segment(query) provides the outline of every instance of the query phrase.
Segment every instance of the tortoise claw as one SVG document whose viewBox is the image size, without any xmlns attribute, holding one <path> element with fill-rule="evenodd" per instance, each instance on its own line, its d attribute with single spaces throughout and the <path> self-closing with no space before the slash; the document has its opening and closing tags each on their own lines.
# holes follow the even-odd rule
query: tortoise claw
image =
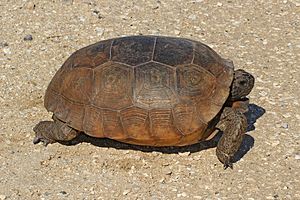
<svg viewBox="0 0 300 200">
<path fill-rule="evenodd" d="M 51 143 L 54 143 L 52 141 L 48 139 L 41 136 L 36 136 L 33 140 L 33 144 L 39 144 L 37 143 L 42 142 L 44 146 L 46 146 Z"/>
<path fill-rule="evenodd" d="M 38 144 L 41 140 L 41 138 L 36 136 L 33 140 L 33 144 Z"/>
<path fill-rule="evenodd" d="M 233 165 L 232 162 L 227 162 L 225 163 L 224 163 L 223 167 L 225 171 L 228 167 L 232 169 L 233 169 Z"/>
</svg>

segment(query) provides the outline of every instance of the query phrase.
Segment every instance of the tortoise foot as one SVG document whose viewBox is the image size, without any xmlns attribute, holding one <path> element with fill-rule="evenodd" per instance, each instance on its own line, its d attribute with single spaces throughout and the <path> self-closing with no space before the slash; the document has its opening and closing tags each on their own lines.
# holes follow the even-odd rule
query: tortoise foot
<svg viewBox="0 0 300 200">
<path fill-rule="evenodd" d="M 54 143 L 52 141 L 48 139 L 41 136 L 35 136 L 35 138 L 33 140 L 33 144 L 37 144 L 41 142 L 42 142 L 44 146 L 46 146 L 51 143 Z"/>
<path fill-rule="evenodd" d="M 228 167 L 232 169 L 233 169 L 233 164 L 231 160 L 232 160 L 232 157 L 225 153 L 217 149 L 217 152 L 216 153 L 219 160 L 219 161 L 223 163 L 224 170 L 228 168 Z"/>
<path fill-rule="evenodd" d="M 41 142 L 46 146 L 51 143 L 60 142 L 64 142 L 69 141 L 76 137 L 80 132 L 70 127 L 65 123 L 59 120 L 54 116 L 54 118 L 53 116 L 54 121 L 42 121 L 37 124 L 33 129 L 35 133 L 35 137 L 33 141 L 34 144 Z"/>
<path fill-rule="evenodd" d="M 53 124 L 53 122 L 47 121 L 42 121 L 38 123 L 33 129 L 35 133 L 35 138 L 34 136 L 33 143 L 35 144 L 39 144 L 37 143 L 42 142 L 44 146 L 46 146 L 51 143 L 52 143 L 56 142 L 45 135 L 47 135 L 47 128 Z"/>
<path fill-rule="evenodd" d="M 216 153 L 216 154 L 218 158 L 224 165 L 224 169 L 227 169 L 228 167 L 232 168 L 234 157 L 234 156 L 239 149 L 243 140 L 244 134 L 246 130 L 247 126 L 247 120 L 244 114 L 239 110 L 232 108 L 225 108 L 223 114 L 222 113 L 222 118 L 220 122 L 224 125 L 223 134 L 220 139 L 217 146 Z"/>
</svg>

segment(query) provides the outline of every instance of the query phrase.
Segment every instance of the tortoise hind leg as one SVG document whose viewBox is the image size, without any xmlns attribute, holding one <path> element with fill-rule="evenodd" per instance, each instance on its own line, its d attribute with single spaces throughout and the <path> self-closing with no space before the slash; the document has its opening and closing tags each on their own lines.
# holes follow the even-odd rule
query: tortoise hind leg
<svg viewBox="0 0 300 200">
<path fill-rule="evenodd" d="M 247 125 L 247 120 L 245 116 L 241 111 L 241 110 L 228 107 L 226 107 L 223 112 L 219 123 L 221 125 L 220 129 L 224 132 L 220 139 L 217 145 L 216 154 L 218 158 L 224 165 L 224 169 L 229 168 L 227 167 L 233 168 L 232 164 L 232 160 L 236 152 L 238 151 L 243 140 L 243 137 L 246 131 Z"/>
<path fill-rule="evenodd" d="M 71 140 L 76 137 L 79 133 L 80 132 L 70 127 L 65 123 L 61 121 L 54 116 L 53 117 L 53 121 L 40 121 L 33 129 L 36 135 L 33 141 L 34 145 L 42 141 L 45 146 L 50 143 L 54 143 L 58 141 L 67 141 Z"/>
</svg>

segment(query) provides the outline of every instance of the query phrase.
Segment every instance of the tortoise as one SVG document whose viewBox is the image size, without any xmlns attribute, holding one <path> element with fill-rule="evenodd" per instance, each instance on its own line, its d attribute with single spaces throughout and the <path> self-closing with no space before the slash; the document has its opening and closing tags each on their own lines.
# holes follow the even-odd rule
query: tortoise
<svg viewBox="0 0 300 200">
<path fill-rule="evenodd" d="M 108 138 L 130 144 L 150 146 L 182 146 L 194 144 L 208 139 L 210 135 L 218 130 L 223 132 L 216 149 L 216 154 L 219 160 L 223 163 L 225 168 L 232 167 L 233 157 L 241 145 L 247 126 L 247 120 L 244 114 L 248 108 L 249 100 L 246 96 L 250 93 L 254 85 L 254 77 L 249 73 L 241 69 L 235 70 L 231 60 L 221 58 L 216 52 L 206 45 L 189 39 L 160 36 L 128 36 L 101 41 L 76 51 L 65 62 L 52 79 L 46 91 L 44 105 L 48 111 L 53 113 L 53 121 L 41 121 L 34 128 L 35 133 L 34 144 L 41 142 L 45 145 L 56 142 L 73 140 L 80 132 L 96 138 Z"/>
</svg>

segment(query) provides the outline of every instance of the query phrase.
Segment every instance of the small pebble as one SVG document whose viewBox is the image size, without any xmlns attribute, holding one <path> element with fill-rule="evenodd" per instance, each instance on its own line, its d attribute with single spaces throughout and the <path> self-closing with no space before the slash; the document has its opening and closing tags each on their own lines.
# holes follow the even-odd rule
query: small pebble
<svg viewBox="0 0 300 200">
<path fill-rule="evenodd" d="M 163 163 L 162 166 L 169 166 L 171 164 L 169 163 Z"/>
<path fill-rule="evenodd" d="M 8 47 L 4 48 L 3 49 L 4 54 L 8 55 L 12 53 L 11 52 L 10 48 L 6 48 Z"/>
<path fill-rule="evenodd" d="M 93 10 L 92 13 L 96 15 L 97 15 L 101 12 L 97 10 Z"/>
<path fill-rule="evenodd" d="M 0 195 L 0 200 L 5 200 L 7 197 L 4 195 Z"/>
<path fill-rule="evenodd" d="M 296 154 L 295 157 L 296 160 L 300 160 L 300 154 Z"/>
<path fill-rule="evenodd" d="M 286 113 L 282 115 L 284 118 L 288 118 L 292 116 L 291 115 L 290 113 Z"/>
<path fill-rule="evenodd" d="M 26 35 L 24 38 L 24 41 L 29 41 L 33 40 L 33 39 L 32 35 L 28 34 L 30 35 Z"/>
<path fill-rule="evenodd" d="M 275 141 L 273 142 L 272 142 L 271 146 L 274 147 L 280 144 L 280 142 L 279 141 Z"/>
<path fill-rule="evenodd" d="M 197 16 L 193 14 L 188 17 L 188 18 L 192 20 L 196 20 Z"/>
<path fill-rule="evenodd" d="M 188 152 L 179 152 L 178 154 L 181 156 L 188 156 L 192 153 Z"/>
<path fill-rule="evenodd" d="M 281 123 L 281 128 L 288 129 L 289 127 L 288 123 L 283 123 L 282 125 Z"/>
<path fill-rule="evenodd" d="M 36 6 L 32 1 L 31 1 L 27 3 L 24 7 L 29 10 L 34 10 Z"/>
<path fill-rule="evenodd" d="M 104 33 L 104 31 L 105 29 L 98 27 L 96 27 L 95 30 L 98 36 L 102 36 Z"/>
<path fill-rule="evenodd" d="M 45 192 L 44 195 L 47 196 L 51 195 L 51 193 L 49 192 Z"/>
<path fill-rule="evenodd" d="M 81 22 L 85 22 L 85 17 L 83 16 L 79 16 L 79 21 Z"/>
<path fill-rule="evenodd" d="M 165 178 L 163 178 L 159 180 L 159 183 L 165 183 Z"/>
<path fill-rule="evenodd" d="M 0 48 L 7 47 L 8 45 L 8 43 L 6 42 L 0 42 Z"/>
<path fill-rule="evenodd" d="M 180 32 L 179 30 L 175 30 L 174 32 L 177 36 L 178 34 L 179 36 Z"/>
<path fill-rule="evenodd" d="M 173 172 L 169 170 L 164 173 L 167 175 L 171 175 L 172 173 Z"/>
<path fill-rule="evenodd" d="M 124 190 L 122 194 L 125 195 L 126 195 L 131 191 L 128 189 L 126 190 Z"/>
<path fill-rule="evenodd" d="M 91 11 L 93 12 L 93 15 L 97 16 L 98 19 L 102 19 L 103 17 L 100 13 L 100 11 L 96 10 Z"/>
<path fill-rule="evenodd" d="M 184 192 L 182 193 L 177 194 L 177 197 L 186 197 L 187 195 L 188 194 Z"/>
<path fill-rule="evenodd" d="M 61 191 L 58 193 L 65 195 L 68 193 L 65 191 Z"/>
</svg>

